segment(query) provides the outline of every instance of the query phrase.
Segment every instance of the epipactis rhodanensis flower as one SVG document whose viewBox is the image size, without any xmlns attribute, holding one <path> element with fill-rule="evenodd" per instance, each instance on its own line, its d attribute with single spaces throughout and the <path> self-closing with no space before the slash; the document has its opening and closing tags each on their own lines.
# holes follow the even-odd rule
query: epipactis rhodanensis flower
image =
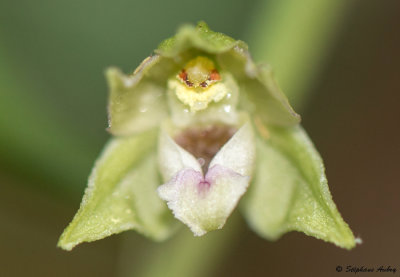
<svg viewBox="0 0 400 277">
<path fill-rule="evenodd" d="M 261 236 L 268 239 L 276 239 L 286 232 L 296 230 L 346 248 L 352 248 L 355 244 L 354 236 L 338 212 L 329 192 L 321 159 L 304 131 L 299 124 L 300 119 L 274 81 L 269 67 L 255 65 L 250 56 L 246 44 L 210 30 L 204 22 L 195 26 L 183 26 L 174 37 L 164 41 L 151 57 L 146 58 L 133 74 L 125 75 L 115 68 L 111 68 L 106 72 L 110 88 L 109 109 L 109 130 L 113 136 L 94 166 L 80 209 L 60 239 L 59 246 L 67 250 L 84 241 L 92 241 L 129 229 L 133 229 L 155 240 L 163 240 L 170 236 L 179 226 L 177 219 L 189 227 L 196 237 L 211 231 L 222 228 L 232 212 L 238 205 L 251 228 Z"/>
</svg>

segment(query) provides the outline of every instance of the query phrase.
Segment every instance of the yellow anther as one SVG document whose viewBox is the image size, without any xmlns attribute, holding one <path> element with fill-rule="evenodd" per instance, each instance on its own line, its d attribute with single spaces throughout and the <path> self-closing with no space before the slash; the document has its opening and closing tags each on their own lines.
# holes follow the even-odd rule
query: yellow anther
<svg viewBox="0 0 400 277">
<path fill-rule="evenodd" d="M 188 62 L 182 70 L 177 76 L 186 86 L 194 88 L 207 88 L 211 84 L 215 82 L 220 80 L 220 75 L 216 69 L 214 64 L 208 57 L 198 56 Z"/>
<path fill-rule="evenodd" d="M 172 90 L 180 101 L 189 106 L 191 111 L 194 112 L 201 110 L 206 109 L 210 102 L 219 102 L 227 95 L 228 90 L 224 82 L 219 82 L 221 77 L 214 64 L 208 57 L 198 56 L 188 62 L 182 70 L 177 76 L 177 79 L 174 78 L 169 80 L 168 85 L 169 89 Z"/>
</svg>

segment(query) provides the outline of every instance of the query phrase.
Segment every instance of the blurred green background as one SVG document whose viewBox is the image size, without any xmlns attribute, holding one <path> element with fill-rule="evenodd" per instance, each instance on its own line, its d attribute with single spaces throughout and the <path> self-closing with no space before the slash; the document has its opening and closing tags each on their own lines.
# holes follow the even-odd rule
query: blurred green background
<svg viewBox="0 0 400 277">
<path fill-rule="evenodd" d="M 172 245 L 174 240 L 158 245 L 130 232 L 78 247 L 70 253 L 56 248 L 58 238 L 77 210 L 92 164 L 109 136 L 105 131 L 107 88 L 103 72 L 106 67 L 114 64 L 127 72 L 132 71 L 163 39 L 172 35 L 180 24 L 205 20 L 213 29 L 249 42 L 257 60 L 271 62 L 282 87 L 302 115 L 304 125 L 325 160 L 331 191 L 340 211 L 355 233 L 364 240 L 364 244 L 349 252 L 298 233 L 287 234 L 277 242 L 264 241 L 249 230 L 242 219 L 233 225 L 228 222 L 225 229 L 238 228 L 237 233 L 224 248 L 224 254 L 215 256 L 210 276 L 337 276 L 336 266 L 393 266 L 400 270 L 399 234 L 400 188 L 398 179 L 400 150 L 399 68 L 400 56 L 400 1 L 353 0 L 342 2 L 324 0 L 324 13 L 312 12 L 319 6 L 308 0 L 300 4 L 290 0 L 280 1 L 211 0 L 165 1 L 158 0 L 138 1 L 119 0 L 113 1 L 1 0 L 0 5 L 0 269 L 0 276 L 126 276 L 158 257 L 166 245 Z M 208 263 L 200 256 L 199 264 L 206 269 Z M 309 14 L 318 14 L 307 24 Z M 203 255 L 214 252 L 211 246 Z"/>
</svg>

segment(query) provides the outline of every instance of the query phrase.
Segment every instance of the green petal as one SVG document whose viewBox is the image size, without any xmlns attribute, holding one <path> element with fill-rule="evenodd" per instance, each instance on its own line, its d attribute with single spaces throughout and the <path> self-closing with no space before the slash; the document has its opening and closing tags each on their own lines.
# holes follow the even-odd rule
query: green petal
<svg viewBox="0 0 400 277">
<path fill-rule="evenodd" d="M 300 121 L 300 117 L 293 109 L 289 103 L 287 98 L 278 86 L 273 77 L 272 72 L 267 66 L 258 66 L 257 75 L 255 80 L 250 79 L 244 80 L 241 84 L 242 100 L 246 97 L 250 101 L 254 108 L 254 113 L 260 117 L 264 124 L 270 124 L 282 126 L 288 126 L 298 124 Z M 245 103 L 246 99 L 242 102 Z"/>
<path fill-rule="evenodd" d="M 147 77 L 149 69 L 153 67 L 157 64 L 160 58 L 156 55 L 145 60 L 134 75 L 130 76 L 124 75 L 121 71 L 116 68 L 111 68 L 107 70 L 106 74 L 110 89 L 109 104 L 109 131 L 115 135 L 126 135 L 148 130 L 158 125 L 159 121 L 167 115 L 167 109 L 165 101 L 165 89 L 157 83 Z"/>
<path fill-rule="evenodd" d="M 333 243 L 341 247 L 349 249 L 353 248 L 356 242 L 352 232 L 348 226 L 343 220 L 332 199 L 324 172 L 324 167 L 321 159 L 307 135 L 300 126 L 288 128 L 269 128 L 270 134 L 270 140 L 257 139 L 257 167 L 254 180 L 242 204 L 247 221 L 254 231 L 264 238 L 274 240 L 286 232 L 294 230 L 303 232 L 308 235 Z"/>
<path fill-rule="evenodd" d="M 89 179 L 88 185 L 79 210 L 70 224 L 64 231 L 59 241 L 58 246 L 66 250 L 70 250 L 79 243 L 97 240 L 130 229 L 136 230 L 156 240 L 164 240 L 174 230 L 170 213 L 164 202 L 158 196 L 156 190 L 161 183 L 157 170 L 157 166 L 155 154 L 157 132 L 149 131 L 139 135 L 112 139 L 107 145 L 96 163 Z"/>
<path fill-rule="evenodd" d="M 247 47 L 237 46 L 224 53 L 217 56 L 217 59 L 221 67 L 231 72 L 234 76 L 240 87 L 240 104 L 241 108 L 253 113 L 261 119 L 264 124 L 269 124 L 281 126 L 289 126 L 298 124 L 300 121 L 300 117 L 293 109 L 289 103 L 287 98 L 278 86 L 273 77 L 272 72 L 268 66 L 262 65 L 256 66 L 252 60 L 248 51 Z"/>
</svg>

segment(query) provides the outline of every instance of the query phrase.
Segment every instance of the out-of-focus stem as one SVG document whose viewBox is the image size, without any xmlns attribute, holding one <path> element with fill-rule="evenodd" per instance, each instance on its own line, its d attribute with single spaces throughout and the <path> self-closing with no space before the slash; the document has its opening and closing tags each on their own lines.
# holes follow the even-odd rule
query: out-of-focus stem
<svg viewBox="0 0 400 277">
<path fill-rule="evenodd" d="M 130 276 L 141 277 L 179 277 L 188 276 L 193 277 L 212 276 L 216 269 L 237 239 L 244 227 L 237 212 L 229 218 L 225 227 L 221 230 L 211 232 L 201 237 L 194 237 L 193 233 L 185 226 L 170 240 L 160 244 L 155 244 L 151 242 L 144 244 L 136 239 L 129 241 L 129 236 L 124 243 L 121 255 L 123 260 L 121 262 L 119 276 L 124 277 Z M 146 250 L 140 255 L 131 251 L 138 247 Z"/>
<path fill-rule="evenodd" d="M 248 27 L 247 38 L 250 45 L 250 50 L 256 61 L 263 61 L 271 65 L 281 87 L 295 107 L 301 109 L 305 103 L 310 86 L 318 75 L 318 71 L 321 67 L 322 61 L 329 51 L 331 47 L 351 1 L 341 0 L 274 0 L 270 1 L 263 1 L 258 9 L 253 21 Z"/>
</svg>

